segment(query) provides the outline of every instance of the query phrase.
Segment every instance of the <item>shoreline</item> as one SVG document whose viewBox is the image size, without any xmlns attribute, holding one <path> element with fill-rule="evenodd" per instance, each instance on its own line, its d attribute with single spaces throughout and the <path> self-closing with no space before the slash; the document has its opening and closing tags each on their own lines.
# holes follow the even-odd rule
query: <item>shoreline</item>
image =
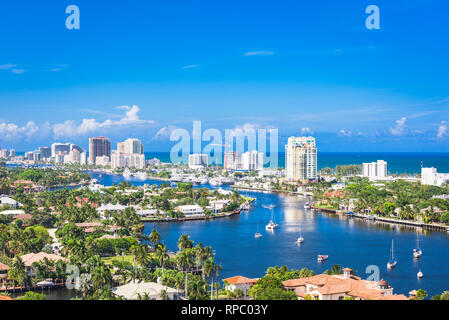
<svg viewBox="0 0 449 320">
<path fill-rule="evenodd" d="M 200 217 L 193 217 L 189 218 L 187 217 L 183 218 L 167 219 L 141 219 L 141 222 L 146 223 L 155 223 L 164 222 L 168 223 L 173 222 L 184 222 L 193 221 L 208 220 L 212 220 L 216 219 L 229 217 L 240 214 L 243 210 L 237 210 L 229 213 L 225 213 L 213 216 L 207 217 L 208 216 Z"/>
</svg>

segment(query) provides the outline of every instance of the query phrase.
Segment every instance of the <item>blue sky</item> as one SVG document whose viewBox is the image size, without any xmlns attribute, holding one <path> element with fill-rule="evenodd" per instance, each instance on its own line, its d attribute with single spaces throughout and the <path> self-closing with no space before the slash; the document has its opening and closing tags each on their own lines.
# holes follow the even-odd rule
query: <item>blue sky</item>
<svg viewBox="0 0 449 320">
<path fill-rule="evenodd" d="M 145 143 L 146 151 L 169 151 L 174 143 L 169 141 L 169 133 L 176 128 L 192 129 L 192 120 L 201 120 L 203 128 L 279 128 L 280 148 L 289 136 L 305 133 L 316 135 L 320 151 L 448 151 L 449 133 L 446 123 L 449 119 L 448 2 L 443 0 L 379 1 L 250 1 L 152 1 L 126 1 L 78 0 L 49 2 L 3 0 L 0 4 L 0 146 L 24 151 L 56 141 L 71 141 L 87 148 L 88 136 L 107 135 L 114 143 L 130 136 L 139 138 Z M 81 13 L 81 30 L 65 29 L 65 8 L 71 4 L 79 5 Z M 367 30 L 365 8 L 373 3 L 380 8 L 380 30 Z"/>
</svg>

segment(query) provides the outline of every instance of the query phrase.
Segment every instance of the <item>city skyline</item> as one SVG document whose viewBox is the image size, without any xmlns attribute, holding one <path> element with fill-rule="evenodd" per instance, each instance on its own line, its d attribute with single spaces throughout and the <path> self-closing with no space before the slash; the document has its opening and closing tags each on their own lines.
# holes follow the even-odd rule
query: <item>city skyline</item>
<svg viewBox="0 0 449 320">
<path fill-rule="evenodd" d="M 449 99 L 445 77 L 449 69 L 445 54 L 449 44 L 441 40 L 448 31 L 444 13 L 448 6 L 437 1 L 418 1 L 396 4 L 381 0 L 376 2 L 381 12 L 381 30 L 366 30 L 365 3 L 300 3 L 289 1 L 273 4 L 249 2 L 243 4 L 231 1 L 224 5 L 212 4 L 200 1 L 194 5 L 176 2 L 177 11 L 167 4 L 140 3 L 124 7 L 104 1 L 78 3 L 82 15 L 80 31 L 65 29 L 65 6 L 32 3 L 23 8 L 10 0 L 1 5 L 0 29 L 7 30 L 3 42 L 9 49 L 0 51 L 0 146 L 24 150 L 62 140 L 71 141 L 85 148 L 88 136 L 108 136 L 113 144 L 135 135 L 152 151 L 169 151 L 173 143 L 169 141 L 170 133 L 177 128 L 191 129 L 192 120 L 201 120 L 206 128 L 245 130 L 252 128 L 278 128 L 281 147 L 292 136 L 312 134 L 320 141 L 321 151 L 445 151 L 448 141 Z"/>
</svg>

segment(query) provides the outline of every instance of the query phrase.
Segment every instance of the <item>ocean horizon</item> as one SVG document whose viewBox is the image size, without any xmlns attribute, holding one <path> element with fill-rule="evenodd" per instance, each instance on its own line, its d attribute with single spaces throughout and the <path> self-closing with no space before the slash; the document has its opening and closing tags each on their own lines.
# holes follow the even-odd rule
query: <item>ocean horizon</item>
<svg viewBox="0 0 449 320">
<path fill-rule="evenodd" d="M 318 152 L 317 158 L 319 170 L 325 167 L 334 167 L 338 165 L 344 165 L 355 164 L 359 165 L 366 162 L 373 162 L 379 160 L 385 160 L 388 164 L 388 171 L 393 174 L 415 174 L 421 172 L 421 166 L 426 167 L 433 167 L 437 168 L 438 172 L 449 172 L 449 152 L 360 152 Z M 171 162 L 170 157 L 170 152 L 145 152 L 145 156 L 147 160 L 156 158 L 163 162 Z M 281 151 L 278 155 L 278 168 L 285 168 L 285 153 Z M 182 162 L 187 164 L 187 161 Z"/>
</svg>

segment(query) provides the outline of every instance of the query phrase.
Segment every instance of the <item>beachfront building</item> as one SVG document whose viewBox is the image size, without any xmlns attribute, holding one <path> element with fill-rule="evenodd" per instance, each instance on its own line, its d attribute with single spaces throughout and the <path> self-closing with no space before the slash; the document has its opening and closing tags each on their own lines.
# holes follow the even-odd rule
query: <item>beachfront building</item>
<svg viewBox="0 0 449 320">
<path fill-rule="evenodd" d="M 106 157 L 110 160 L 111 152 L 111 144 L 109 139 L 105 137 L 97 137 L 93 138 L 89 138 L 89 164 L 97 164 L 97 159 L 101 157 Z"/>
<path fill-rule="evenodd" d="M 294 181 L 317 180 L 317 150 L 315 138 L 311 137 L 290 137 L 286 146 L 285 147 L 285 155 L 286 159 L 285 163 L 286 169 L 286 179 L 289 181 Z"/>
<path fill-rule="evenodd" d="M 348 268 L 344 268 L 343 274 L 333 275 L 322 274 L 311 277 L 288 280 L 283 282 L 284 288 L 295 292 L 299 300 L 309 299 L 324 300 L 342 300 L 346 298 L 352 298 L 356 300 L 409 300 L 403 295 L 393 295 L 393 289 L 385 280 L 373 281 L 363 280 L 359 277 L 352 275 L 352 270 Z"/>
<path fill-rule="evenodd" d="M 428 168 L 422 168 L 421 171 L 421 184 L 425 185 L 429 185 L 440 186 L 443 184 L 449 184 L 449 173 L 438 173 L 436 168 L 432 167 Z"/>
<path fill-rule="evenodd" d="M 200 169 L 204 168 L 208 166 L 208 155 L 206 154 L 190 154 L 189 157 L 188 164 L 190 169 Z"/>
<path fill-rule="evenodd" d="M 363 163 L 363 169 L 362 173 L 363 177 L 367 177 L 372 181 L 385 179 L 387 176 L 387 162 L 383 160 L 377 160 L 377 162 L 365 163 Z"/>
<path fill-rule="evenodd" d="M 144 169 L 145 167 L 145 158 L 144 154 L 134 153 L 122 153 L 117 150 L 118 151 L 113 151 L 111 158 L 111 167 L 112 169 L 121 168 L 129 168 Z"/>
<path fill-rule="evenodd" d="M 130 138 L 130 139 L 125 140 L 123 143 L 124 153 L 129 154 L 144 154 L 144 146 L 139 139 Z"/>
<path fill-rule="evenodd" d="M 253 151 L 247 151 L 249 152 L 245 152 L 242 156 L 242 170 L 249 171 L 259 171 L 263 169 L 264 159 L 264 154 L 263 152 Z"/>
<path fill-rule="evenodd" d="M 224 169 L 227 170 L 241 170 L 242 166 L 242 159 L 241 155 L 237 152 L 232 151 L 230 152 L 225 152 L 224 157 Z"/>
</svg>

